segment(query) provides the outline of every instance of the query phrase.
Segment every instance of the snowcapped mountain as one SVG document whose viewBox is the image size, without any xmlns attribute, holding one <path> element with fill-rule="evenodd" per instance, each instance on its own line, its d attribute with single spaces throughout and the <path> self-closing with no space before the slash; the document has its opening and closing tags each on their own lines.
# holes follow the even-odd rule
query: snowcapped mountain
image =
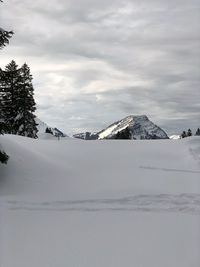
<svg viewBox="0 0 200 267">
<path fill-rule="evenodd" d="M 159 127 L 149 120 L 147 116 L 146 115 L 136 116 L 131 115 L 131 116 L 126 117 L 123 119 L 112 124 L 105 129 L 98 133 L 99 137 L 98 139 L 113 139 L 117 135 L 118 131 L 119 133 L 128 128 L 129 131 L 131 136 L 131 139 L 168 139 L 168 137 L 166 133 Z"/>
<path fill-rule="evenodd" d="M 45 136 L 43 136 L 46 132 L 46 130 L 47 128 L 51 130 L 51 131 L 54 136 L 67 137 L 67 135 L 63 133 L 63 132 L 56 128 L 51 127 L 44 122 L 40 120 L 40 119 L 36 117 L 36 119 L 35 120 L 38 125 L 37 126 L 38 132 L 37 134 L 39 138 L 43 138 Z"/>
<path fill-rule="evenodd" d="M 136 116 L 130 115 L 112 124 L 105 129 L 99 132 L 94 134 L 90 133 L 83 133 L 74 135 L 75 138 L 85 139 L 86 140 L 103 139 L 124 139 L 120 137 L 118 138 L 117 137 L 117 135 L 119 135 L 128 130 L 130 137 L 129 139 L 167 139 L 169 138 L 165 132 L 159 127 L 149 120 L 147 116 L 146 115 Z"/>
</svg>

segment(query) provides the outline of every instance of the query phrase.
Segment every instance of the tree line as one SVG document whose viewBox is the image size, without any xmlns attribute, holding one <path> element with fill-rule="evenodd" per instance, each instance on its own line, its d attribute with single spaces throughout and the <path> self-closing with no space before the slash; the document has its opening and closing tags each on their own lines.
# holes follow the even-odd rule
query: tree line
<svg viewBox="0 0 200 267">
<path fill-rule="evenodd" d="M 187 131 L 184 130 L 180 136 L 182 138 L 189 137 L 193 135 L 191 129 L 187 129 L 189 130 Z M 194 135 L 196 136 L 200 136 L 200 128 L 198 128 L 195 133 Z"/>
</svg>

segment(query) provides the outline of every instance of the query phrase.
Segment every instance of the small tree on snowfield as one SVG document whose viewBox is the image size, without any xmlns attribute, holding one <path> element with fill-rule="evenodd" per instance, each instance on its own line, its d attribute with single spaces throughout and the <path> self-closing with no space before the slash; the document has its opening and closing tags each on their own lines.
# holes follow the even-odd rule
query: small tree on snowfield
<svg viewBox="0 0 200 267">
<path fill-rule="evenodd" d="M 191 129 L 188 129 L 187 136 L 189 136 L 187 137 L 192 136 L 192 132 Z"/>
<path fill-rule="evenodd" d="M 187 137 L 186 131 L 183 131 L 181 135 L 181 138 L 183 138 Z"/>
<path fill-rule="evenodd" d="M 196 136 L 200 136 L 200 128 L 198 128 L 195 134 Z"/>
<path fill-rule="evenodd" d="M 50 127 L 47 127 L 45 131 L 45 133 L 48 133 L 53 135 L 53 133 Z"/>
<path fill-rule="evenodd" d="M 9 157 L 4 151 L 0 151 L 0 162 L 6 164 L 9 158 Z"/>
</svg>

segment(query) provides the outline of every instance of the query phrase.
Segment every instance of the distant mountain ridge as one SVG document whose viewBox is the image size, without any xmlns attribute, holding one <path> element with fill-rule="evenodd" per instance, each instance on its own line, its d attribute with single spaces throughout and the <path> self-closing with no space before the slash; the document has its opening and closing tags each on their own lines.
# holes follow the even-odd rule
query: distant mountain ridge
<svg viewBox="0 0 200 267">
<path fill-rule="evenodd" d="M 92 133 L 88 132 L 84 133 L 76 134 L 72 137 L 88 140 L 101 139 L 116 139 L 117 135 L 121 133 L 127 129 L 128 129 L 130 134 L 130 138 L 128 139 L 169 139 L 168 135 L 159 127 L 149 120 L 147 116 L 146 115 L 142 115 L 138 116 L 130 115 L 110 125 L 105 129 L 97 133 Z"/>
<path fill-rule="evenodd" d="M 94 140 L 98 139 L 99 135 L 98 137 L 98 133 L 85 132 L 83 133 L 78 133 L 73 135 L 74 138 L 86 140 Z"/>
</svg>

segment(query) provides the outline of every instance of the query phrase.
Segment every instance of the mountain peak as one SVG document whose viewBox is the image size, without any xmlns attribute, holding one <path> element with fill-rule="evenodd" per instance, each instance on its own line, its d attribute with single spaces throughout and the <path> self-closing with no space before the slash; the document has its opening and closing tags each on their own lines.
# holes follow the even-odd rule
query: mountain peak
<svg viewBox="0 0 200 267">
<path fill-rule="evenodd" d="M 148 121 L 148 117 L 145 115 L 128 115 L 128 116 L 123 119 L 126 119 L 128 118 L 133 119 L 147 119 Z"/>
<path fill-rule="evenodd" d="M 152 122 L 150 121 L 146 115 L 129 115 L 121 120 L 114 123 L 99 133 L 99 139 L 115 139 L 116 136 L 118 132 L 123 132 L 127 127 L 129 131 L 131 136 L 131 139 L 168 139 L 168 137 L 166 133 L 159 127 Z"/>
<path fill-rule="evenodd" d="M 110 125 L 106 128 L 99 132 L 94 134 L 90 133 L 85 134 L 83 133 L 74 135 L 75 138 L 79 138 L 88 140 L 95 139 L 116 139 L 117 135 L 119 135 L 119 133 L 123 133 L 124 131 L 128 130 L 130 134 L 130 139 L 168 139 L 168 137 L 166 133 L 159 127 L 149 120 L 147 116 L 145 115 L 130 115 L 118 121 L 117 121 Z"/>
</svg>

